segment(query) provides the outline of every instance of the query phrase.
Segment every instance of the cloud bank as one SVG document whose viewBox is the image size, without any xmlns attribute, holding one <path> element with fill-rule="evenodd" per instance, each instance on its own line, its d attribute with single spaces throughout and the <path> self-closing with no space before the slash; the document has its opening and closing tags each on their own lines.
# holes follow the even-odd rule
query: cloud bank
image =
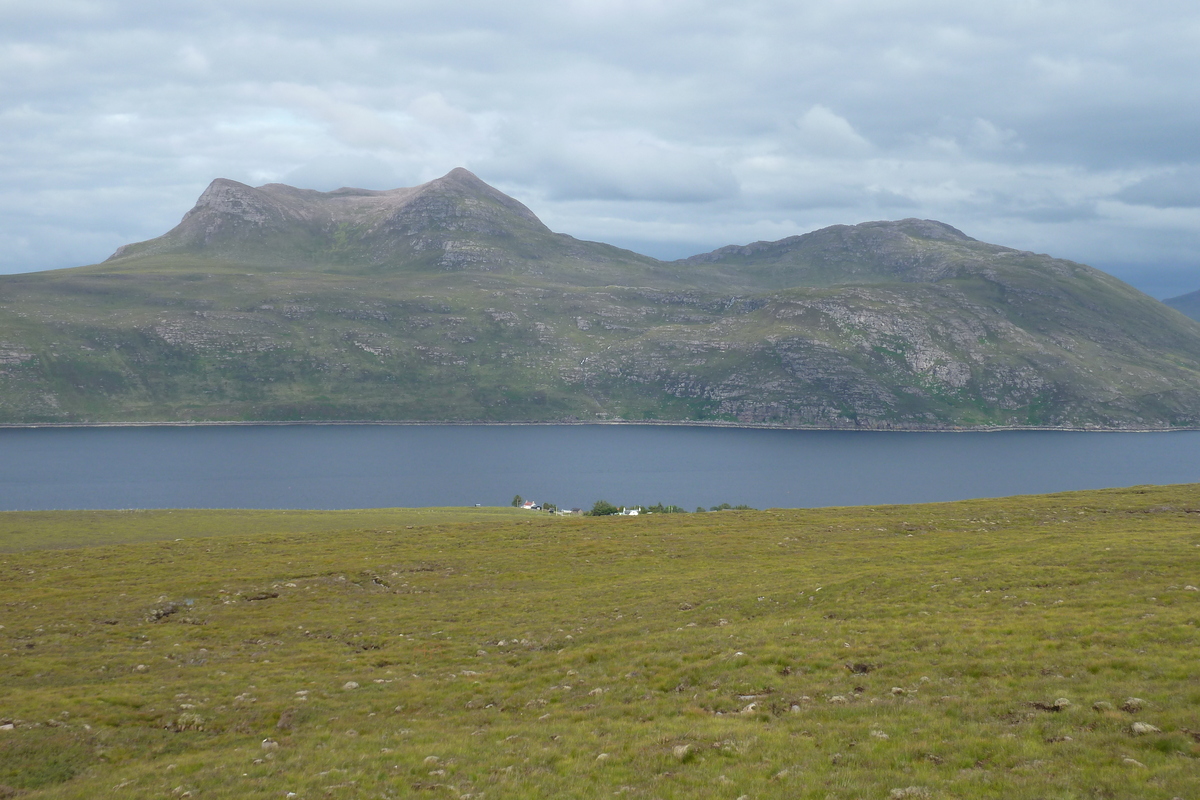
<svg viewBox="0 0 1200 800">
<path fill-rule="evenodd" d="M 684 0 L 528 0 L 518 3 L 349 0 L 335 7 L 309 0 L 159 4 L 137 0 L 9 0 L 0 14 L 0 271 L 21 272 L 97 262 L 121 244 L 160 234 L 176 223 L 211 179 L 224 176 L 256 185 L 277 181 L 319 189 L 415 185 L 462 165 L 526 203 L 555 230 L 629 246 L 662 257 L 679 257 L 725 244 L 783 237 L 836 223 L 914 216 L 943 220 L 978 238 L 1095 264 L 1160 297 L 1200 288 L 1200 85 L 1194 79 L 1200 43 L 1200 8 L 1180 2 L 1028 2 L 969 6 L 936 0 L 809 2 Z"/>
</svg>

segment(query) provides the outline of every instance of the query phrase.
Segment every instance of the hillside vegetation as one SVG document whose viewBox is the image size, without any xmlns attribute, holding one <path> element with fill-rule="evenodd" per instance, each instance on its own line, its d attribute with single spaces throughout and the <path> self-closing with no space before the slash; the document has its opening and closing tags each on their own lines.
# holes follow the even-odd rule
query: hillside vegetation
<svg viewBox="0 0 1200 800">
<path fill-rule="evenodd" d="M 356 512 L 51 512 L 0 514 L 0 796 L 28 798 L 385 798 L 634 797 L 657 798 L 1177 798 L 1195 794 L 1200 732 L 1200 487 L 1179 485 L 927 505 L 561 519 L 512 509 L 381 510 Z"/>
<path fill-rule="evenodd" d="M 243 420 L 537 421 L 656 420 L 809 427 L 917 429 L 1015 427 L 1162 429 L 1200 426 L 1200 324 L 1111 277 L 1085 265 L 980 242 L 943 223 L 916 219 L 837 226 L 775 242 L 761 242 L 668 262 L 551 232 L 527 208 L 461 169 L 419 187 L 381 192 L 351 189 L 322 193 L 273 184 L 258 188 L 216 180 L 177 228 L 156 239 L 123 247 L 102 265 L 0 278 L 0 423 Z"/>
</svg>

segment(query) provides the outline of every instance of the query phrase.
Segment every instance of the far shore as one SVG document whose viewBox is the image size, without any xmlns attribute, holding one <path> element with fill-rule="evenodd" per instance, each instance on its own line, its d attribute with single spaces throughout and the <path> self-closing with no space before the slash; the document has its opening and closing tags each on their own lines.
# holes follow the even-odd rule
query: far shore
<svg viewBox="0 0 1200 800">
<path fill-rule="evenodd" d="M 617 426 L 696 427 L 792 431 L 885 432 L 918 433 L 982 433 L 1016 431 L 1121 433 L 1164 433 L 1200 430 L 1200 427 L 1142 427 L 1000 426 L 793 426 L 765 423 L 747 423 L 723 421 L 635 420 L 608 419 L 604 420 L 543 421 L 472 421 L 450 420 L 421 421 L 407 420 L 264 420 L 258 421 L 230 420 L 72 422 L 0 423 L 0 429 L 89 428 L 284 426 L 505 426 Z"/>
</svg>

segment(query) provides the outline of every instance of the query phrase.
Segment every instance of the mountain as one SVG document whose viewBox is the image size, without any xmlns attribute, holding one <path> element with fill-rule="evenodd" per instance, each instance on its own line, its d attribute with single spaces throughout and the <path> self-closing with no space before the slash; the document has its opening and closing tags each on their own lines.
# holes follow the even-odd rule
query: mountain
<svg viewBox="0 0 1200 800">
<path fill-rule="evenodd" d="M 526 206 L 491 187 L 465 169 L 457 168 L 443 177 L 417 187 L 380 191 L 346 188 L 324 193 L 274 183 L 255 188 L 227 179 L 215 179 L 179 224 L 160 238 L 121 247 L 104 263 L 118 265 L 132 261 L 142 264 L 150 256 L 197 255 L 257 268 L 334 271 L 363 274 L 401 269 L 500 272 L 537 275 L 551 262 L 560 278 L 585 283 L 603 282 L 658 267 L 658 261 L 604 244 L 582 241 L 550 231 Z"/>
<path fill-rule="evenodd" d="M 1200 290 L 1175 297 L 1166 299 L 1163 302 L 1167 305 L 1177 310 L 1192 319 L 1196 320 L 1200 320 Z"/>
<path fill-rule="evenodd" d="M 213 420 L 685 421 L 835 428 L 954 429 L 1011 426 L 1154 430 L 1200 426 L 1200 324 L 1097 269 L 979 241 L 944 223 L 911 219 L 835 226 L 778 241 L 727 247 L 670 263 L 552 232 L 530 210 L 461 168 L 421 186 L 380 192 L 348 188 L 325 193 L 272 184 L 255 188 L 227 180 L 215 180 L 177 227 L 157 239 L 122 247 L 101 265 L 0 277 L 0 421 L 10 423 Z"/>
</svg>

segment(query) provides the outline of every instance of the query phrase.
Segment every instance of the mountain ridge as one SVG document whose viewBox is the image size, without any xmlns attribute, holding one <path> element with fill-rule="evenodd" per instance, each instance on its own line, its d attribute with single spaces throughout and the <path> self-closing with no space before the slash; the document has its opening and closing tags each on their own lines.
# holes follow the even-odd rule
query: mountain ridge
<svg viewBox="0 0 1200 800">
<path fill-rule="evenodd" d="M 1038 427 L 1130 430 L 1200 427 L 1200 324 L 1090 266 L 979 241 L 943 222 L 912 219 L 835 226 L 773 242 L 732 245 L 671 263 L 553 232 L 526 207 L 461 168 L 418 187 L 382 191 L 347 188 L 322 193 L 273 183 L 256 188 L 224 179 L 215 180 L 177 226 L 159 238 L 123 247 L 101 265 L 0 278 L 0 423 L 348 420 L 492 422 L 662 421 L 820 428 L 943 429 Z"/>
<path fill-rule="evenodd" d="M 120 247 L 104 264 L 133 258 L 178 253 L 202 253 L 265 266 L 299 268 L 384 269 L 416 266 L 429 269 L 463 269 L 537 271 L 538 263 L 549 257 L 622 263 L 648 267 L 662 262 L 601 243 L 585 242 L 549 230 L 527 206 L 490 186 L 462 167 L 419 186 L 380 191 L 344 187 L 327 193 L 271 183 L 255 188 L 229 179 L 215 179 L 177 226 L 161 237 Z"/>
<path fill-rule="evenodd" d="M 1162 302 L 1194 320 L 1200 321 L 1200 290 L 1198 290 L 1178 296 L 1165 299 Z"/>
</svg>

